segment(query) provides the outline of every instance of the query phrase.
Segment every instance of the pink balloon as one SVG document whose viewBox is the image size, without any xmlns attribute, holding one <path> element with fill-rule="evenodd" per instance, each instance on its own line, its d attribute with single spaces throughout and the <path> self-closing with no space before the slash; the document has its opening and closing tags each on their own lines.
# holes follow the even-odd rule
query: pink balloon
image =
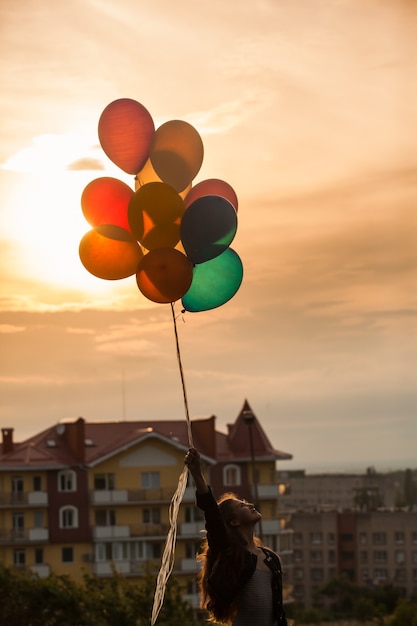
<svg viewBox="0 0 417 626">
<path fill-rule="evenodd" d="M 148 158 L 151 143 L 155 130 L 153 119 L 147 109 L 140 103 L 128 98 L 122 98 L 114 101 L 105 108 L 100 117 L 98 127 L 98 133 L 101 146 L 108 157 L 125 172 L 133 175 L 140 171 Z"/>
<path fill-rule="evenodd" d="M 192 204 L 197 199 L 204 196 L 212 195 L 221 196 L 230 202 L 237 213 L 238 209 L 238 198 L 233 188 L 226 182 L 220 179 L 213 179 L 204 180 L 194 186 L 186 196 L 184 200 L 186 208 Z"/>
</svg>

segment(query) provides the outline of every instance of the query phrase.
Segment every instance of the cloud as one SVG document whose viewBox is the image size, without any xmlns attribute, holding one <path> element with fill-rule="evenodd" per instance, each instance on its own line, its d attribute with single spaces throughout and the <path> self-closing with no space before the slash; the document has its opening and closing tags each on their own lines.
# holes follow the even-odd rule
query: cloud
<svg viewBox="0 0 417 626">
<path fill-rule="evenodd" d="M 26 330 L 26 326 L 18 326 L 10 324 L 0 324 L 0 334 L 9 334 L 22 332 Z"/>
<path fill-rule="evenodd" d="M 66 169 L 72 171 L 87 171 L 104 170 L 105 168 L 103 162 L 99 159 L 83 157 L 73 162 L 68 165 Z"/>
</svg>

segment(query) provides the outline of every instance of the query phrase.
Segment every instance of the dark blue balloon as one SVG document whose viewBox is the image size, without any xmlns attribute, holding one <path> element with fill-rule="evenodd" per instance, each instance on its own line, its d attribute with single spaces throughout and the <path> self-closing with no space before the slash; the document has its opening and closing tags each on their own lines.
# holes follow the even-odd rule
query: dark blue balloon
<svg viewBox="0 0 417 626">
<path fill-rule="evenodd" d="M 232 204 L 223 197 L 215 195 L 208 195 L 196 199 L 186 210 L 183 215 L 180 228 L 181 240 L 187 256 L 194 264 L 199 264 L 210 260 L 223 253 L 234 239 L 237 229 L 237 214 Z"/>
</svg>

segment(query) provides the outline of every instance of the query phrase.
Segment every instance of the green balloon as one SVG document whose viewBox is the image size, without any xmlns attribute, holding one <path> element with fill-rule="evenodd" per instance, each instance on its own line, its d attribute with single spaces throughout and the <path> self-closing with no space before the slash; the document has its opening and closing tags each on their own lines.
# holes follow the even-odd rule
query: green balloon
<svg viewBox="0 0 417 626">
<path fill-rule="evenodd" d="M 193 269 L 193 277 L 191 286 L 187 293 L 183 296 L 182 301 L 184 309 L 190 312 L 199 312 L 214 309 L 224 304 L 232 298 L 238 290 L 241 284 L 243 276 L 243 267 L 241 259 L 235 251 L 229 248 L 220 255 L 206 262 L 196 265 Z"/>
</svg>

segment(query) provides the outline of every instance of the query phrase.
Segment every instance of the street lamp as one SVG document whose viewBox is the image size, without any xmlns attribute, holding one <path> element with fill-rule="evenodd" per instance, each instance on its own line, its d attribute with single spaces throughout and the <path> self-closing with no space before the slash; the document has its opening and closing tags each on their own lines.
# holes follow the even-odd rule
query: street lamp
<svg viewBox="0 0 417 626">
<path fill-rule="evenodd" d="M 255 502 L 255 506 L 260 513 L 259 499 L 258 494 L 258 487 L 256 473 L 255 461 L 252 426 L 255 420 L 255 417 L 253 413 L 250 409 L 245 409 L 242 413 L 243 420 L 248 427 L 249 439 L 251 461 L 252 471 L 252 480 L 254 495 Z M 260 538 L 262 541 L 262 518 L 259 521 L 259 532 Z"/>
</svg>

